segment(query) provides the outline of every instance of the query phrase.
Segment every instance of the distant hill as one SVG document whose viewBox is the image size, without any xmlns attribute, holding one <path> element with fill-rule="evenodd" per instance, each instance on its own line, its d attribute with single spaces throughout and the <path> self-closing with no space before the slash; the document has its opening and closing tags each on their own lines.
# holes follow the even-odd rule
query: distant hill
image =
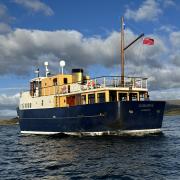
<svg viewBox="0 0 180 180">
<path fill-rule="evenodd" d="M 180 100 L 168 100 L 167 102 L 166 100 L 165 114 L 166 115 L 180 115 Z"/>
<path fill-rule="evenodd" d="M 169 100 L 165 102 L 167 102 L 167 104 L 177 105 L 180 105 L 180 100 Z"/>
<path fill-rule="evenodd" d="M 0 125 L 14 125 L 19 123 L 19 119 L 17 118 L 14 118 L 10 119 L 1 119 L 0 121 Z"/>
</svg>

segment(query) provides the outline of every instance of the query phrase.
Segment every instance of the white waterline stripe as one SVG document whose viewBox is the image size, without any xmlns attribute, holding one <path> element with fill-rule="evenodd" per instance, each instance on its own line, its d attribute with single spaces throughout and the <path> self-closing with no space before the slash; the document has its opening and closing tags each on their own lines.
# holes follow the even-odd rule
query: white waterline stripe
<svg viewBox="0 0 180 180">
<path fill-rule="evenodd" d="M 144 130 L 123 130 L 113 131 L 109 131 L 93 132 L 51 132 L 35 131 L 21 131 L 22 134 L 35 134 L 48 135 L 59 134 L 63 133 L 64 134 L 76 136 L 85 135 L 95 136 L 102 135 L 125 135 L 132 134 L 136 135 L 140 134 L 144 134 L 159 133 L 163 131 L 160 129 L 146 129 Z"/>
<path fill-rule="evenodd" d="M 61 132 L 50 132 L 36 131 L 21 131 L 22 134 L 36 134 L 49 135 L 58 134 Z"/>
</svg>

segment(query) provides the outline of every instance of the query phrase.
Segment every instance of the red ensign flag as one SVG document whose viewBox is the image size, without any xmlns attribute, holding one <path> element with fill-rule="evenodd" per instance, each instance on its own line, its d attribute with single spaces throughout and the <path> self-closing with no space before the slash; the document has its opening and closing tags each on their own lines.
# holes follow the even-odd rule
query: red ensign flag
<svg viewBox="0 0 180 180">
<path fill-rule="evenodd" d="M 154 45 L 154 39 L 150 38 L 144 38 L 143 40 L 143 44 L 150 45 Z"/>
</svg>

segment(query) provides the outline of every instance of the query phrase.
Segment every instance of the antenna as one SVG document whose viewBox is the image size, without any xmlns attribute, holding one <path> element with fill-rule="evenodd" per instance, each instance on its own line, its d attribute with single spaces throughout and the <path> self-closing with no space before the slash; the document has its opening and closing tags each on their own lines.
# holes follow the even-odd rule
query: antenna
<svg viewBox="0 0 180 180">
<path fill-rule="evenodd" d="M 44 63 L 46 73 L 46 77 L 47 77 L 49 73 L 48 66 L 48 62 L 46 60 Z"/>
<path fill-rule="evenodd" d="M 63 68 L 65 65 L 65 61 L 64 60 L 60 60 L 60 63 L 59 63 L 62 70 L 62 76 L 63 74 Z"/>
<path fill-rule="evenodd" d="M 38 67 L 35 71 L 35 75 L 36 73 L 38 78 L 39 76 L 39 69 Z"/>
</svg>

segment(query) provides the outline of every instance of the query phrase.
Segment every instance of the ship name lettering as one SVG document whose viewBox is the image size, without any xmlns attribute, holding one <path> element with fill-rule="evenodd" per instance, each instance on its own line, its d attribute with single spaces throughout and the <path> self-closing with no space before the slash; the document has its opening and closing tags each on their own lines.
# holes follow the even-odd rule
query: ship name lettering
<svg viewBox="0 0 180 180">
<path fill-rule="evenodd" d="M 140 104 L 139 107 L 143 108 L 147 108 L 154 107 L 154 105 L 152 104 Z"/>
</svg>

